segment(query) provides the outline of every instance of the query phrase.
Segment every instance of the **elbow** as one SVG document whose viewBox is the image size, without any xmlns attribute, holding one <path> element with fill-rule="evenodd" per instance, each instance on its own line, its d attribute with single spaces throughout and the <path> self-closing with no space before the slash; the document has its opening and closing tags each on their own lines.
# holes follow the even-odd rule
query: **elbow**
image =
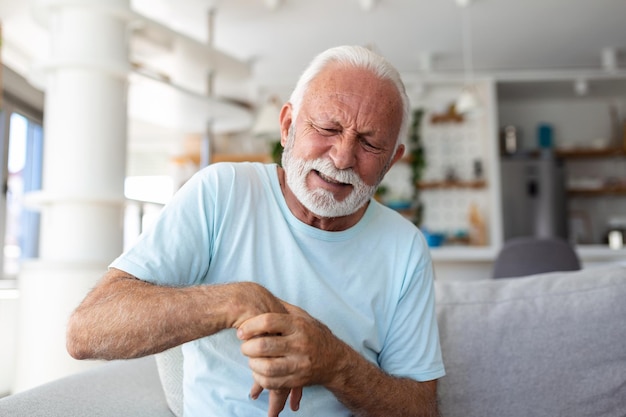
<svg viewBox="0 0 626 417">
<path fill-rule="evenodd" d="M 93 354 L 88 347 L 89 345 L 86 341 L 86 332 L 77 323 L 73 316 L 69 321 L 66 333 L 66 350 L 72 358 L 80 360 L 89 359 L 93 359 Z"/>
<path fill-rule="evenodd" d="M 71 357 L 75 359 L 80 360 L 90 359 L 90 357 L 85 350 L 80 348 L 76 343 L 71 343 L 69 340 L 66 346 L 67 351 Z"/>
<path fill-rule="evenodd" d="M 91 359 L 92 358 L 88 351 L 85 349 L 78 343 L 74 340 L 68 338 L 66 342 L 66 347 L 67 351 L 72 358 L 79 360 Z"/>
</svg>

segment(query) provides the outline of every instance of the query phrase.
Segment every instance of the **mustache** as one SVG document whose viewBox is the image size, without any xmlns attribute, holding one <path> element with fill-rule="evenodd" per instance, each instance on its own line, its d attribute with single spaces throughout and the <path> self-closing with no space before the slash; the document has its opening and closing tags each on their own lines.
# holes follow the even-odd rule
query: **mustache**
<svg viewBox="0 0 626 417">
<path fill-rule="evenodd" d="M 317 171 L 325 177 L 328 177 L 333 180 L 345 184 L 356 185 L 362 182 L 361 178 L 351 168 L 342 170 L 335 167 L 335 166 L 331 160 L 325 158 L 323 159 L 318 159 L 307 161 L 307 169 Z"/>
</svg>

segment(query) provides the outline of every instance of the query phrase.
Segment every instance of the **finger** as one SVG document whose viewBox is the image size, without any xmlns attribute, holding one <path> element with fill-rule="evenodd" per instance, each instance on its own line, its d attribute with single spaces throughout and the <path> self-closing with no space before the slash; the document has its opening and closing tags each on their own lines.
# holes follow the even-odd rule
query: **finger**
<svg viewBox="0 0 626 417">
<path fill-rule="evenodd" d="M 287 318 L 289 314 L 266 313 L 251 318 L 243 322 L 239 327 L 237 331 L 237 337 L 242 340 L 249 340 L 253 338 L 270 334 L 273 335 L 282 335 L 288 326 Z"/>
<path fill-rule="evenodd" d="M 290 392 L 290 389 L 280 389 L 278 390 L 271 390 L 269 396 L 268 417 L 278 417 L 280 412 L 283 410 Z"/>
<path fill-rule="evenodd" d="M 291 388 L 290 399 L 290 407 L 292 411 L 297 411 L 299 410 L 300 402 L 302 398 L 303 391 L 302 387 Z"/>
<path fill-rule="evenodd" d="M 249 394 L 250 398 L 254 400 L 258 399 L 259 396 L 264 389 L 261 385 L 256 382 L 253 385 Z"/>
<path fill-rule="evenodd" d="M 240 351 L 246 356 L 250 358 L 274 358 L 286 356 L 289 349 L 289 341 L 287 338 L 279 336 L 261 336 L 245 341 L 244 341 L 240 347 Z"/>
</svg>

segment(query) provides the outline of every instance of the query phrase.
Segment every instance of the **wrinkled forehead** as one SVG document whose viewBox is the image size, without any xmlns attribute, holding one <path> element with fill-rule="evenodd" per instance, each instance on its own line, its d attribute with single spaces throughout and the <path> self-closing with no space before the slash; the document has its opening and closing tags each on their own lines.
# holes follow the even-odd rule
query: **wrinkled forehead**
<svg viewBox="0 0 626 417">
<path fill-rule="evenodd" d="M 368 118 L 375 119 L 377 123 L 383 123 L 389 127 L 398 125 L 398 130 L 402 121 L 403 109 L 403 103 L 400 95 L 392 81 L 381 78 L 370 70 L 336 63 L 327 65 L 316 77 L 312 79 L 303 98 L 303 106 L 309 110 L 313 108 L 319 111 L 327 111 L 332 112 L 334 108 L 350 111 L 366 112 Z"/>
<path fill-rule="evenodd" d="M 338 93 L 345 90 L 351 92 L 358 91 L 367 92 L 387 101 L 397 101 L 401 106 L 402 102 L 400 95 L 392 81 L 387 79 L 382 78 L 370 69 L 353 66 L 349 64 L 335 62 L 327 64 L 310 82 L 305 97 L 315 93 L 320 94 L 329 94 Z"/>
</svg>

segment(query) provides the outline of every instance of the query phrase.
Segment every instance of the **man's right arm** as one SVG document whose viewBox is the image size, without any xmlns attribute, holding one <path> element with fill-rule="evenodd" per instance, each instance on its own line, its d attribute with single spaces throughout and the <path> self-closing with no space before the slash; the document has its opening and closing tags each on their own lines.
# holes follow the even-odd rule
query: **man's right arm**
<svg viewBox="0 0 626 417">
<path fill-rule="evenodd" d="M 70 317 L 67 332 L 67 350 L 76 359 L 128 359 L 160 352 L 183 343 L 213 334 L 228 328 L 235 328 L 249 318 L 267 312 L 286 313 L 281 302 L 262 286 L 251 282 L 187 287 L 169 287 L 148 283 L 118 269 L 110 269 L 98 284 L 87 296 Z"/>
</svg>

